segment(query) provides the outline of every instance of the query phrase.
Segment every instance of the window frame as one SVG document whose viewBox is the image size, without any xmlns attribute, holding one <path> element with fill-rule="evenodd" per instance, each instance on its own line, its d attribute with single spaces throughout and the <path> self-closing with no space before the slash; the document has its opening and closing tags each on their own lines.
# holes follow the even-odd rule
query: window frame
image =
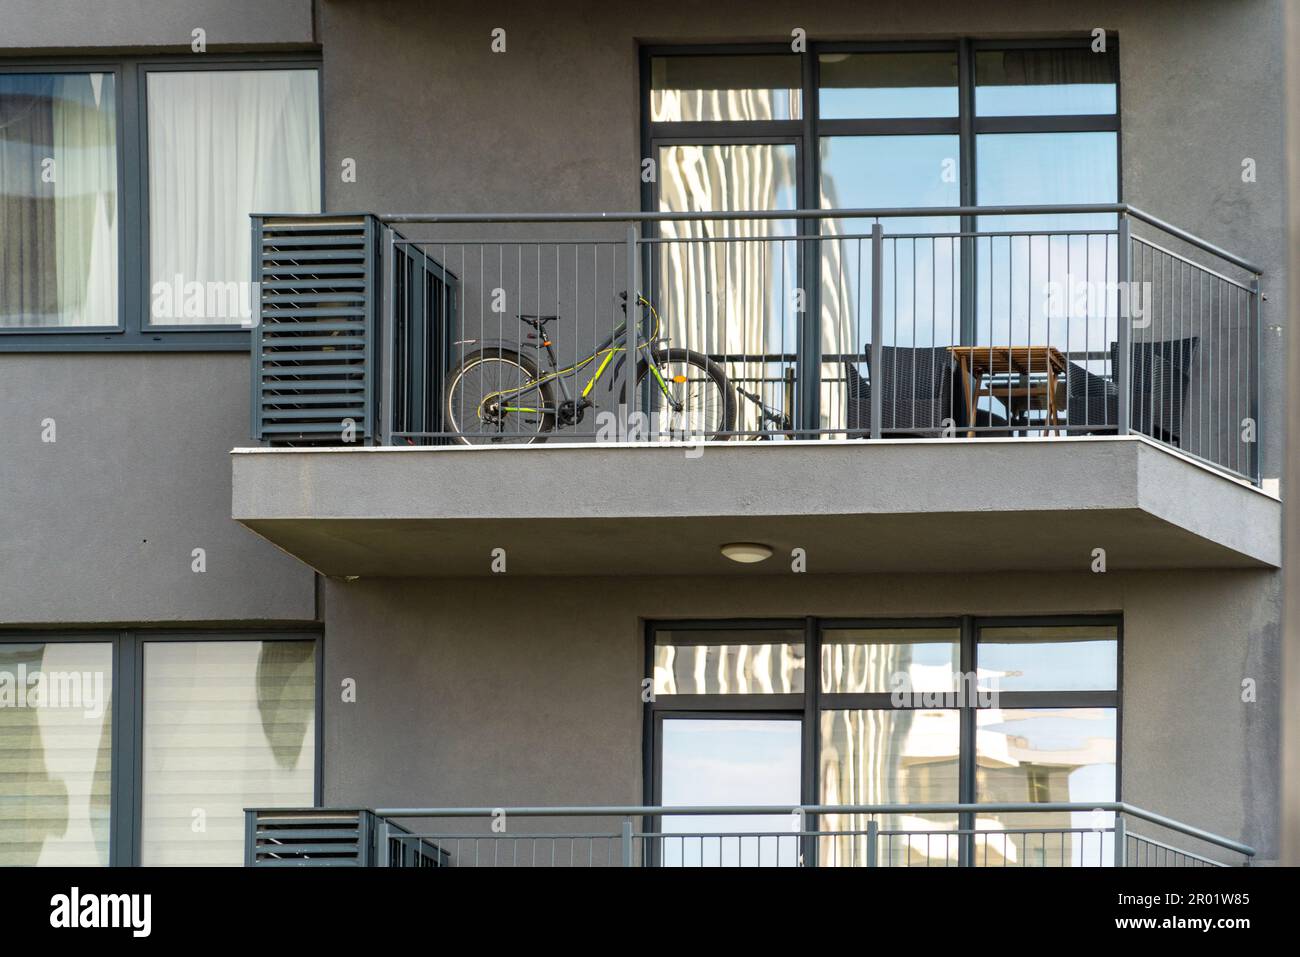
<svg viewBox="0 0 1300 957">
<path fill-rule="evenodd" d="M 979 636 L 983 628 L 1099 626 L 1115 628 L 1116 654 L 1115 690 L 1111 691 L 1000 691 L 997 701 L 1001 709 L 1068 707 L 1114 708 L 1116 719 L 1115 801 L 1122 801 L 1124 629 L 1122 613 L 1019 616 L 970 616 L 879 618 L 808 617 L 800 619 L 654 619 L 644 622 L 644 678 L 650 691 L 654 686 L 654 651 L 659 633 L 681 630 L 715 631 L 723 644 L 727 630 L 786 630 L 802 628 L 804 635 L 805 688 L 802 694 L 651 695 L 643 706 L 643 800 L 648 807 L 656 805 L 662 790 L 662 723 L 665 718 L 773 717 L 799 718 L 803 723 L 801 796 L 805 805 L 820 805 L 820 721 L 822 712 L 838 710 L 929 710 L 915 705 L 895 709 L 890 692 L 830 693 L 821 689 L 823 633 L 833 629 L 956 629 L 959 640 L 959 672 L 972 675 L 977 673 Z M 951 710 L 959 710 L 958 803 L 978 804 L 976 748 L 978 702 L 966 702 Z M 808 841 L 804 854 L 815 854 L 815 840 Z M 968 856 L 974 849 L 962 841 L 961 853 Z M 643 828 L 652 832 L 655 820 L 645 819 Z M 973 829 L 973 820 L 962 823 L 963 829 Z M 697 637 L 681 644 L 700 645 Z"/>
<path fill-rule="evenodd" d="M 323 798 L 324 636 L 322 631 L 268 628 L 253 631 L 225 629 L 199 631 L 128 629 L 119 630 L 83 629 L 43 632 L 39 630 L 0 632 L 0 644 L 81 643 L 112 643 L 112 673 L 108 683 L 112 705 L 110 728 L 112 765 L 110 775 L 109 848 L 108 867 L 140 866 L 143 798 L 143 687 L 144 646 L 149 642 L 222 641 L 311 641 L 314 645 L 314 683 L 315 687 L 313 805 L 319 807 Z"/>
<path fill-rule="evenodd" d="M 229 324 L 150 326 L 150 266 L 147 77 L 150 72 L 204 72 L 303 69 L 315 71 L 317 83 L 321 209 L 325 209 L 325 123 L 322 57 L 306 51 L 280 54 L 172 54 L 149 56 L 14 57 L 0 59 L 0 74 L 109 72 L 115 76 L 116 111 L 118 242 L 118 324 L 112 327 L 0 327 L 0 353 L 16 352 L 195 351 L 246 352 L 251 346 L 251 328 Z"/>
</svg>

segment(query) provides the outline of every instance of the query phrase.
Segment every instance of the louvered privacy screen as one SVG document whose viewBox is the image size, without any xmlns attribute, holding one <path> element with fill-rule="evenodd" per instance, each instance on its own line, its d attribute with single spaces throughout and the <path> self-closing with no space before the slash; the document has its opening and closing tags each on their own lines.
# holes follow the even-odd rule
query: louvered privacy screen
<svg viewBox="0 0 1300 957">
<path fill-rule="evenodd" d="M 318 445 L 367 444 L 375 439 L 379 291 L 378 222 L 370 215 L 345 216 L 255 217 L 253 231 L 254 276 L 260 281 L 260 321 L 253 335 L 253 364 L 252 429 L 255 438 L 279 445 Z"/>
</svg>

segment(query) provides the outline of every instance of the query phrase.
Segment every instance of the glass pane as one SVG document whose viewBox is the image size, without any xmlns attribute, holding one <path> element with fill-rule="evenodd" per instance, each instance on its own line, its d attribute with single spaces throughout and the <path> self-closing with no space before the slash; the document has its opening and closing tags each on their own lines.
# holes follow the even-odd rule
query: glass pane
<svg viewBox="0 0 1300 957">
<path fill-rule="evenodd" d="M 1118 178 L 1117 134 L 1110 132 L 1064 132 L 1052 133 L 982 134 L 976 137 L 977 163 L 977 195 L 980 206 L 1105 204 L 1117 202 Z M 1106 229 L 1115 227 L 1115 214 L 980 217 L 980 229 L 1016 230 Z"/>
<path fill-rule="evenodd" d="M 822 656 L 822 690 L 829 693 L 888 693 L 896 691 L 949 692 L 957 690 L 959 665 L 959 632 L 957 628 L 919 629 L 828 629 L 823 633 Z"/>
<path fill-rule="evenodd" d="M 927 710 L 826 710 L 821 713 L 820 773 L 821 801 L 825 805 L 956 803 L 959 798 L 960 712 L 954 709 Z M 956 815 L 877 815 L 880 830 L 877 861 L 882 865 L 957 863 L 958 844 Z M 819 863 L 828 866 L 864 866 L 868 863 L 865 815 L 822 815 L 821 828 L 839 833 L 820 838 Z"/>
<path fill-rule="evenodd" d="M 957 53 L 947 52 L 874 53 L 824 53 L 819 56 L 819 112 L 822 119 L 872 118 L 956 117 L 958 113 L 958 76 Z"/>
<path fill-rule="evenodd" d="M 793 55 L 738 55 L 654 57 L 651 61 L 651 122 L 758 120 L 783 120 L 800 119 L 802 115 L 802 86 L 800 56 Z"/>
<path fill-rule="evenodd" d="M 983 116 L 1107 114 L 1116 112 L 1118 63 L 1115 51 L 1094 52 L 1089 48 L 983 51 L 976 53 L 976 113 Z"/>
<path fill-rule="evenodd" d="M 652 294 L 673 346 L 727 358 L 723 367 L 731 380 L 777 410 L 785 407 L 786 373 L 793 374 L 799 312 L 791 292 L 799 286 L 796 229 L 793 219 L 765 220 L 665 222 L 658 227 L 662 241 L 647 247 Z M 659 209 L 666 212 L 772 211 L 796 208 L 797 167 L 796 148 L 788 144 L 678 145 L 659 149 Z M 743 400 L 738 406 L 737 429 L 752 432 L 766 427 L 758 404 Z"/>
<path fill-rule="evenodd" d="M 820 141 L 821 181 L 821 207 L 825 209 L 951 206 L 960 205 L 959 137 L 952 135 L 823 136 Z M 919 217 L 884 221 L 886 232 L 955 232 L 958 225 L 956 218 Z M 829 233 L 850 231 L 845 225 L 828 221 L 824 227 Z M 854 223 L 852 231 L 870 232 L 870 223 Z"/>
<path fill-rule="evenodd" d="M 71 74 L 0 74 L 0 327 L 116 326 L 118 319 L 118 229 L 115 77 L 104 73 Z"/>
<path fill-rule="evenodd" d="M 662 805 L 667 806 L 764 805 L 797 807 L 800 803 L 802 722 L 795 720 L 664 719 L 662 731 Z M 665 835 L 701 835 L 700 837 L 662 838 L 659 861 L 666 866 L 797 866 L 799 862 L 799 839 L 784 833 L 798 830 L 795 814 L 775 816 L 664 816 L 661 829 Z"/>
<path fill-rule="evenodd" d="M 803 692 L 805 667 L 802 633 L 794 631 L 730 632 L 713 632 L 700 643 L 676 644 L 665 643 L 673 638 L 682 638 L 685 633 L 660 633 L 654 652 L 654 689 L 656 694 L 783 694 Z"/>
<path fill-rule="evenodd" d="M 111 731 L 112 643 L 51 642 L 26 644 L 0 643 L 0 866 L 107 866 L 109 859 L 109 825 L 112 749 Z"/>
<path fill-rule="evenodd" d="M 979 687 L 1001 691 L 1060 691 L 1117 690 L 1118 644 L 1116 627 L 1108 625 L 1085 626 L 984 628 L 980 630 L 977 652 Z"/>
<path fill-rule="evenodd" d="M 977 711 L 977 800 L 981 803 L 1103 803 L 1115 801 L 1116 715 L 1115 709 L 986 709 Z M 1113 814 L 1087 811 L 979 815 L 975 862 L 980 865 L 1099 866 L 1113 863 L 1113 839 L 1101 829 L 1113 826 Z"/>
<path fill-rule="evenodd" d="M 304 213 L 320 212 L 320 163 L 318 84 L 315 70 L 269 70 L 265 71 L 155 72 L 148 73 L 149 211 L 151 271 L 150 322 L 161 325 L 247 324 L 251 321 L 253 300 L 248 245 L 251 213 L 263 212 Z"/>
<path fill-rule="evenodd" d="M 315 766 L 315 644 L 309 641 L 231 641 L 146 642 L 144 646 L 143 691 L 143 756 L 142 863 L 149 865 L 241 865 L 243 858 L 244 807 L 304 807 L 313 805 Z"/>
</svg>

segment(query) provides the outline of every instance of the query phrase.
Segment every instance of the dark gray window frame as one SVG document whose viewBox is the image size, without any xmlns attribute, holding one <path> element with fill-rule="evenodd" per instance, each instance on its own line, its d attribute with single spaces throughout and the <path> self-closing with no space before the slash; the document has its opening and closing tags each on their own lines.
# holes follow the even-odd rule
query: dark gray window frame
<svg viewBox="0 0 1300 957">
<path fill-rule="evenodd" d="M 117 114 L 118 232 L 118 325 L 114 327 L 82 327 L 0 328 L 0 353 L 12 352 L 197 351 L 247 352 L 251 343 L 251 330 L 231 325 L 150 326 L 149 227 L 148 214 L 147 73 L 154 72 L 310 69 L 317 73 L 320 141 L 321 203 L 324 209 L 325 129 L 322 62 L 319 54 L 303 52 L 282 54 L 182 54 L 124 57 L 105 56 L 10 58 L 0 59 L 0 73 L 111 73 L 115 78 Z"/>
<path fill-rule="evenodd" d="M 801 619 L 657 619 L 644 622 L 644 679 L 653 682 L 654 651 L 658 633 L 685 630 L 717 633 L 722 644 L 727 631 L 803 630 L 805 685 L 803 694 L 658 695 L 643 704 L 643 800 L 648 805 L 656 805 L 661 797 L 662 725 L 666 718 L 694 719 L 756 717 L 799 719 L 803 721 L 801 800 L 806 805 L 819 805 L 820 713 L 825 710 L 860 709 L 917 710 L 895 708 L 889 693 L 828 693 L 821 690 L 822 633 L 829 629 L 856 628 L 924 629 L 953 628 L 959 632 L 959 671 L 967 675 L 977 671 L 979 634 L 983 628 L 1109 625 L 1116 629 L 1116 686 L 1114 691 L 1000 692 L 998 705 L 1005 708 L 1086 707 L 1114 708 L 1116 715 L 1115 801 L 1122 801 L 1122 772 L 1124 627 L 1122 614 L 1035 616 L 955 616 L 920 618 L 846 618 L 809 616 Z M 976 756 L 977 706 L 968 704 L 955 709 L 960 712 L 959 751 L 959 803 L 976 803 Z M 804 848 L 805 856 L 815 854 L 815 841 Z M 644 830 L 653 831 L 656 822 L 644 821 Z M 974 821 L 963 821 L 962 829 L 971 830 Z M 682 645 L 697 645 L 700 640 L 681 641 Z M 960 853 L 972 853 L 964 841 Z"/>
<path fill-rule="evenodd" d="M 143 646 L 149 642 L 212 641 L 312 641 L 315 646 L 315 709 L 313 806 L 320 806 L 323 799 L 323 731 L 324 635 L 319 631 L 298 629 L 284 630 L 271 628 L 254 630 L 163 630 L 141 629 L 110 630 L 0 631 L 0 644 L 77 643 L 111 643 L 113 668 L 110 682 L 112 707 L 110 728 L 112 765 L 110 776 L 109 867 L 140 866 L 142 821 L 143 727 Z"/>
<path fill-rule="evenodd" d="M 959 145 L 959 193 L 961 206 L 978 206 L 976 140 L 980 133 L 1010 133 L 1108 131 L 1116 134 L 1116 202 L 1123 202 L 1122 77 L 1117 74 L 1115 113 L 1050 116 L 1037 115 L 978 117 L 975 112 L 976 52 L 996 50 L 1086 48 L 1092 43 L 1091 33 L 1042 39 L 988 39 L 956 38 L 862 42 L 809 40 L 805 52 L 794 55 L 788 43 L 685 44 L 642 44 L 640 50 L 641 158 L 658 158 L 659 146 L 674 142 L 766 142 L 794 138 L 798 174 L 796 206 L 806 209 L 820 208 L 820 138 L 826 135 L 957 135 Z M 652 57 L 694 55 L 739 55 L 760 53 L 801 57 L 802 117 L 796 120 L 763 121 L 650 122 Z M 822 120 L 819 115 L 819 53 L 867 53 L 871 52 L 954 52 L 958 61 L 958 115 L 954 117 Z M 820 265 L 816 255 L 801 252 L 797 272 L 806 297 L 796 341 L 798 369 L 821 369 L 820 336 L 816 324 L 806 318 L 820 316 Z M 963 239 L 960 303 L 962 342 L 975 342 L 975 244 Z M 799 374 L 798 427 L 813 430 L 820 428 L 820 376 Z M 658 177 L 641 187 L 642 211 L 658 210 Z M 799 220 L 798 235 L 815 236 L 820 227 L 816 220 Z M 963 234 L 976 231 L 976 216 L 963 216 L 958 227 Z M 1119 35 L 1106 32 L 1107 49 L 1119 58 Z M 644 226 L 647 236 L 657 235 L 654 223 Z"/>
</svg>

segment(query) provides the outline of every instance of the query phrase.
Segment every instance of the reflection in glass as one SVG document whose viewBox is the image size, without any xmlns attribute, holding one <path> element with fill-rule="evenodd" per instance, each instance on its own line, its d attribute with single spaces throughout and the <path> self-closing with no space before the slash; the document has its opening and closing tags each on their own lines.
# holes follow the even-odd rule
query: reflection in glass
<svg viewBox="0 0 1300 957">
<path fill-rule="evenodd" d="M 1110 625 L 1060 627 L 1016 627 L 984 628 L 980 629 L 977 653 L 979 687 L 1006 691 L 1062 691 L 1117 690 L 1118 656 L 1117 627 Z"/>
<path fill-rule="evenodd" d="M 822 656 L 822 691 L 830 693 L 890 693 L 896 690 L 909 690 L 919 692 L 952 692 L 957 690 L 959 663 L 959 631 L 955 628 L 933 629 L 878 629 L 828 629 L 823 633 Z"/>
<path fill-rule="evenodd" d="M 1018 803 L 1103 803 L 1115 801 L 1116 711 L 1108 708 L 1046 709 L 985 709 L 977 712 L 977 800 L 981 803 L 1013 802 Z M 1096 828 L 1113 826 L 1113 814 L 1082 812 L 1078 813 L 980 814 L 974 861 L 979 865 L 1080 866 L 1108 865 L 1113 861 L 1113 840 Z M 1053 834 L 1022 833 L 1030 829 L 1055 829 Z"/>
<path fill-rule="evenodd" d="M 801 63 L 798 55 L 727 55 L 707 56 L 686 55 L 651 58 L 650 118 L 652 122 L 701 121 L 789 120 L 802 118 Z"/>
<path fill-rule="evenodd" d="M 761 397 L 771 408 L 785 408 L 787 370 L 793 373 L 799 311 L 791 293 L 799 286 L 796 229 L 793 219 L 668 222 L 659 225 L 660 242 L 647 247 L 652 288 L 672 345 L 716 356 L 730 357 L 723 363 L 730 381 Z M 797 164 L 794 145 L 739 144 L 666 146 L 659 150 L 659 209 L 666 212 L 771 211 L 796 207 Z M 765 427 L 755 403 L 740 402 L 737 429 L 752 432 Z"/>
<path fill-rule="evenodd" d="M 311 641 L 151 641 L 144 644 L 142 862 L 147 865 L 239 865 L 243 854 L 243 808 L 311 806 L 314 795 L 315 743 L 315 646 Z"/>
<path fill-rule="evenodd" d="M 115 77 L 105 73 L 0 75 L 0 327 L 116 326 L 117 322 L 118 286 L 118 229 Z"/>
<path fill-rule="evenodd" d="M 976 193 L 981 206 L 1105 204 L 1117 202 L 1118 180 L 1117 133 L 1104 132 L 1076 132 L 981 134 L 976 137 L 977 165 Z M 1083 215 L 980 217 L 981 230 L 1107 229 L 1115 226 L 1115 214 L 1104 213 Z"/>
<path fill-rule="evenodd" d="M 661 802 L 665 806 L 768 805 L 794 808 L 800 804 L 802 723 L 797 720 L 664 719 L 662 730 Z M 799 862 L 799 838 L 785 834 L 798 829 L 794 814 L 778 816 L 663 816 L 661 828 L 666 835 L 702 835 L 698 837 L 662 838 L 659 861 L 666 866 L 797 866 Z"/>
<path fill-rule="evenodd" d="M 1101 53 L 1083 47 L 1059 49 L 982 51 L 976 53 L 976 114 L 983 116 L 1108 114 L 1117 112 L 1118 63 L 1114 48 Z"/>
<path fill-rule="evenodd" d="M 654 689 L 656 694 L 786 694 L 803 692 L 805 669 L 803 643 L 779 643 L 772 640 L 784 635 L 800 639 L 797 633 L 766 632 L 747 643 L 707 644 L 657 644 L 654 650 Z M 737 635 L 729 637 L 732 643 L 743 639 Z"/>
<path fill-rule="evenodd" d="M 821 207 L 827 209 L 959 206 L 959 137 L 944 135 L 825 136 L 821 140 Z M 888 238 L 888 233 L 956 233 L 960 224 L 957 218 L 936 216 L 882 219 L 887 237 L 882 251 L 884 286 L 882 291 L 883 345 L 942 347 L 960 341 L 960 242 L 953 237 Z M 823 368 L 821 410 L 823 428 L 840 429 L 847 427 L 850 396 L 848 364 L 857 358 L 853 370 L 865 383 L 871 380 L 866 361 L 871 346 L 871 222 L 864 220 L 826 220 L 821 227 L 821 355 L 838 358 Z"/>
<path fill-rule="evenodd" d="M 824 53 L 819 56 L 819 116 L 824 119 L 938 117 L 956 117 L 958 113 L 958 72 L 956 51 L 943 52 L 869 53 Z"/>
<path fill-rule="evenodd" d="M 27 644 L 0 644 L 0 866 L 103 866 L 108 864 L 111 769 L 111 731 L 112 643 L 50 642 Z"/>
<path fill-rule="evenodd" d="M 1110 374 L 1102 357 L 1116 337 L 1118 317 L 1118 242 L 1113 235 L 1079 235 L 1080 230 L 1114 230 L 1116 215 L 1100 214 L 979 217 L 981 231 L 1044 231 L 1041 235 L 983 236 L 975 241 L 976 277 L 975 312 L 976 344 L 1024 343 L 1053 346 L 1077 364 L 1100 376 Z M 982 134 L 977 137 L 977 193 L 981 205 L 1043 205 L 1115 203 L 1118 194 L 1116 134 L 1108 132 L 1077 133 Z"/>
<path fill-rule="evenodd" d="M 318 72 L 314 70 L 149 72 L 148 79 L 149 210 L 151 278 L 150 322 L 164 325 L 247 324 L 251 319 L 249 215 L 257 212 L 310 213 L 320 211 Z"/>
<path fill-rule="evenodd" d="M 826 710 L 821 713 L 820 776 L 820 801 L 828 805 L 857 804 L 956 803 L 959 795 L 960 712 L 954 709 L 916 710 L 863 710 Z M 956 815 L 879 815 L 878 863 L 891 865 L 956 863 L 959 847 Z M 823 815 L 820 822 L 822 829 L 841 833 L 820 838 L 819 863 L 824 866 L 862 866 L 867 864 L 867 817 L 856 815 Z"/>
</svg>

